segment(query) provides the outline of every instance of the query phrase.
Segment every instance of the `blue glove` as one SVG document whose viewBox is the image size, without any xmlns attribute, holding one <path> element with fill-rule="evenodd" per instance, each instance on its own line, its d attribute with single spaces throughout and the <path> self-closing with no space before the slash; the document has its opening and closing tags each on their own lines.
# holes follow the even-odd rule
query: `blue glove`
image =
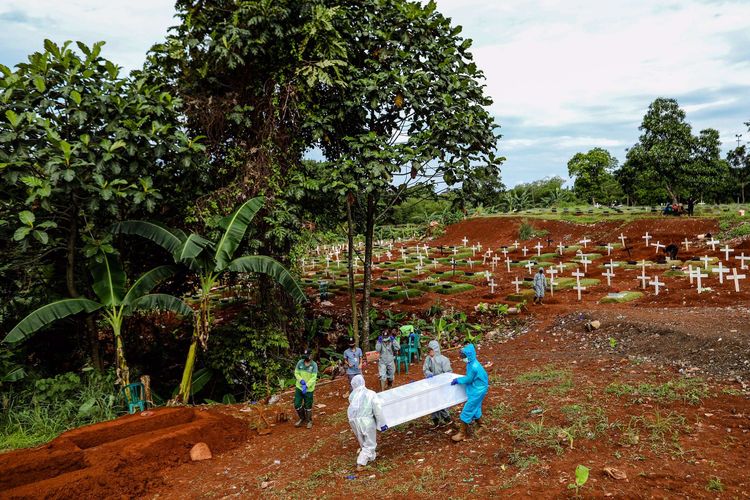
<svg viewBox="0 0 750 500">
<path fill-rule="evenodd" d="M 428 379 L 433 377 L 433 374 L 430 374 L 426 375 L 426 378 Z"/>
<path fill-rule="evenodd" d="M 396 338 L 395 336 L 391 336 L 391 341 L 394 342 L 395 342 Z"/>
<path fill-rule="evenodd" d="M 451 386 L 456 385 L 458 384 L 458 380 L 459 379 L 455 378 L 451 381 Z"/>
<path fill-rule="evenodd" d="M 302 393 L 305 394 L 307 393 L 308 388 L 305 380 L 302 380 L 301 379 L 300 384 L 302 388 Z"/>
<path fill-rule="evenodd" d="M 381 343 L 382 343 L 383 339 L 382 335 L 378 337 L 377 341 Z"/>
<path fill-rule="evenodd" d="M 380 428 L 381 432 L 385 432 L 389 427 L 386 425 L 384 425 Z"/>
</svg>

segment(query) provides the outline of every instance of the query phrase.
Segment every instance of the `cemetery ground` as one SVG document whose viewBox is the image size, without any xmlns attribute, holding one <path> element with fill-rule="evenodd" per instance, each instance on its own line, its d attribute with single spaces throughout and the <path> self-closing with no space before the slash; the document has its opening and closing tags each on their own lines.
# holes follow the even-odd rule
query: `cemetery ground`
<svg viewBox="0 0 750 500">
<path fill-rule="evenodd" d="M 450 227 L 418 254 L 415 241 L 380 245 L 374 279 L 376 309 L 421 315 L 434 304 L 464 312 L 485 327 L 478 358 L 487 365 L 491 388 L 484 403 L 485 423 L 470 440 L 457 444 L 450 441 L 451 428 L 432 429 L 427 417 L 378 434 L 378 460 L 363 473 L 355 472 L 356 443 L 346 420 L 346 378 L 322 382 L 316 392 L 314 429 L 297 429 L 278 415 L 293 415 L 290 392 L 264 410 L 267 419 L 278 420 L 264 436 L 247 429 L 264 426 L 257 411 L 243 404 L 179 409 L 154 410 L 146 417 L 135 416 L 69 432 L 44 447 L 0 455 L 1 496 L 96 497 L 118 495 L 158 498 L 207 498 L 256 495 L 271 498 L 341 498 L 353 495 L 404 497 L 528 496 L 535 498 L 573 497 L 576 465 L 590 467 L 590 477 L 579 493 L 582 497 L 750 497 L 750 385 L 750 280 L 729 280 L 725 267 L 747 274 L 737 256 L 750 254 L 750 239 L 741 237 L 723 241 L 718 219 L 630 218 L 587 224 L 529 218 L 537 238 L 519 239 L 520 218 L 472 218 Z M 320 279 L 330 283 L 332 296 L 313 305 L 320 314 L 347 317 L 347 296 L 342 290 L 343 256 L 323 253 L 310 256 L 306 271 L 310 296 L 316 296 Z M 529 305 L 526 281 L 537 266 L 523 267 L 527 260 L 557 266 L 560 286 L 541 306 Z M 187 452 L 199 435 L 216 451 L 212 460 L 190 462 Z M 679 245 L 678 262 L 664 262 L 655 243 Z M 411 364 L 410 373 L 396 375 L 397 386 L 422 377 L 420 364 Z M 494 303 L 522 309 L 518 314 L 494 315 Z M 111 428 L 126 419 L 137 421 L 138 433 Z M 502 257 L 502 245 L 509 251 L 502 261 L 482 260 L 487 249 Z M 455 349 L 446 350 L 457 373 L 463 370 Z M 377 387 L 375 366 L 365 371 L 368 387 Z M 688 277 L 687 268 L 701 268 L 701 294 L 696 276 Z M 634 300 L 603 302 L 613 292 Z M 599 320 L 600 329 L 586 329 L 590 320 Z M 613 271 L 609 285 L 602 273 Z"/>
</svg>

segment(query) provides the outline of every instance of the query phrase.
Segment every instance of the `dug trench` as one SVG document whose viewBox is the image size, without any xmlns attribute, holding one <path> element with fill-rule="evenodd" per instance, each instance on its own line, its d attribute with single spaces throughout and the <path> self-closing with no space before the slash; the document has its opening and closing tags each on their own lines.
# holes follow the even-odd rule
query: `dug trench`
<svg viewBox="0 0 750 500">
<path fill-rule="evenodd" d="M 0 498 L 102 498 L 114 496 L 136 497 L 160 485 L 162 475 L 153 473 L 190 461 L 190 448 L 198 442 L 205 442 L 214 453 L 225 452 L 247 441 L 248 426 L 238 419 L 202 408 L 165 408 L 123 417 L 112 421 L 84 427 L 67 432 L 45 445 L 31 450 L 20 450 L 0 455 Z"/>
</svg>

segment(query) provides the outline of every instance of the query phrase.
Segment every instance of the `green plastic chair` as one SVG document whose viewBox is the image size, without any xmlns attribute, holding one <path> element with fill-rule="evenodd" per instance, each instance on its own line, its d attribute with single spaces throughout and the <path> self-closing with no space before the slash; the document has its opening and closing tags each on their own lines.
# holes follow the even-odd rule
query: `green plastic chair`
<svg viewBox="0 0 750 500">
<path fill-rule="evenodd" d="M 132 383 L 122 388 L 128 407 L 129 414 L 134 414 L 137 407 L 141 411 L 145 411 L 146 402 L 144 399 L 144 394 L 145 390 L 144 385 L 140 382 Z"/>
<path fill-rule="evenodd" d="M 412 325 L 406 325 L 401 327 L 400 326 L 400 331 L 406 340 L 402 343 L 401 349 L 403 353 L 405 350 L 408 355 L 408 360 L 410 364 L 414 357 L 417 361 L 421 361 L 421 332 Z"/>
<path fill-rule="evenodd" d="M 405 345 L 401 344 L 400 349 L 398 353 L 395 357 L 397 372 L 399 375 L 401 372 L 401 364 L 403 363 L 405 368 L 405 372 L 408 376 L 409 371 L 410 355 Z"/>
</svg>

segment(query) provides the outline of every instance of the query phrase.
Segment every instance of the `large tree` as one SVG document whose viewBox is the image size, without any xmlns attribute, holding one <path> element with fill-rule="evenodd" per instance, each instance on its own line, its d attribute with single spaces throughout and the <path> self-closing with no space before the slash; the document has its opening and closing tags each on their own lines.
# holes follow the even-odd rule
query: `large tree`
<svg viewBox="0 0 750 500">
<path fill-rule="evenodd" d="M 731 181 L 734 185 L 732 191 L 735 196 L 732 197 L 738 199 L 740 203 L 745 203 L 746 199 L 746 189 L 750 182 L 750 153 L 745 145 L 741 145 L 736 148 L 729 151 L 727 155 L 727 161 L 730 165 Z"/>
<path fill-rule="evenodd" d="M 334 82 L 318 103 L 315 134 L 334 171 L 332 185 L 341 199 L 359 204 L 364 214 L 364 277 L 362 307 L 362 343 L 366 347 L 369 341 L 369 316 L 374 228 L 380 217 L 412 184 L 437 180 L 449 186 L 468 180 L 479 170 L 485 178 L 496 177 L 502 158 L 495 155 L 497 137 L 494 120 L 486 109 L 491 103 L 480 81 L 484 76 L 472 60 L 469 50 L 472 41 L 460 37 L 461 28 L 452 26 L 449 20 L 436 11 L 435 3 L 422 4 L 403 0 L 363 0 L 343 7 L 332 20 L 346 47 L 345 65 L 341 72 L 341 83 Z"/>
<path fill-rule="evenodd" d="M 674 203 L 682 199 L 701 197 L 708 194 L 714 197 L 718 194 L 712 191 L 711 185 L 715 187 L 717 178 L 723 183 L 727 173 L 726 165 L 719 156 L 719 133 L 713 129 L 702 130 L 697 137 L 693 135 L 691 125 L 686 122 L 686 115 L 675 99 L 657 98 L 649 107 L 639 128 L 642 133 L 637 144 L 628 151 L 624 170 L 629 174 L 617 176 L 621 181 L 633 182 L 639 177 L 653 179 L 664 188 Z M 623 190 L 627 193 L 633 187 L 623 184 Z"/>
<path fill-rule="evenodd" d="M 575 178 L 573 190 L 578 198 L 592 202 L 609 203 L 618 199 L 622 193 L 612 174 L 618 167 L 618 160 L 603 148 L 594 148 L 585 153 L 577 153 L 568 162 L 568 170 L 569 176 Z"/>
<path fill-rule="evenodd" d="M 4 255 L 11 257 L 0 270 L 9 281 L 48 265 L 63 271 L 52 276 L 64 275 L 64 291 L 70 298 L 78 298 L 86 276 L 81 270 L 81 261 L 99 251 L 113 252 L 106 231 L 121 216 L 151 213 L 166 199 L 170 202 L 163 208 L 166 213 L 193 187 L 194 177 L 185 174 L 182 182 L 175 182 L 179 176 L 190 172 L 194 154 L 201 152 L 202 146 L 180 130 L 179 100 L 166 91 L 161 83 L 138 78 L 120 77 L 118 65 L 101 57 L 102 41 L 90 46 L 77 42 L 77 52 L 68 41 L 61 45 L 45 40 L 44 51 L 31 54 L 27 62 L 18 64 L 14 71 L 0 64 L 0 179 L 3 195 L 0 211 L 2 241 L 15 240 Z M 88 321 L 93 364 L 100 365 L 93 321 Z M 57 283 L 48 281 L 47 286 L 56 289 Z"/>
</svg>

